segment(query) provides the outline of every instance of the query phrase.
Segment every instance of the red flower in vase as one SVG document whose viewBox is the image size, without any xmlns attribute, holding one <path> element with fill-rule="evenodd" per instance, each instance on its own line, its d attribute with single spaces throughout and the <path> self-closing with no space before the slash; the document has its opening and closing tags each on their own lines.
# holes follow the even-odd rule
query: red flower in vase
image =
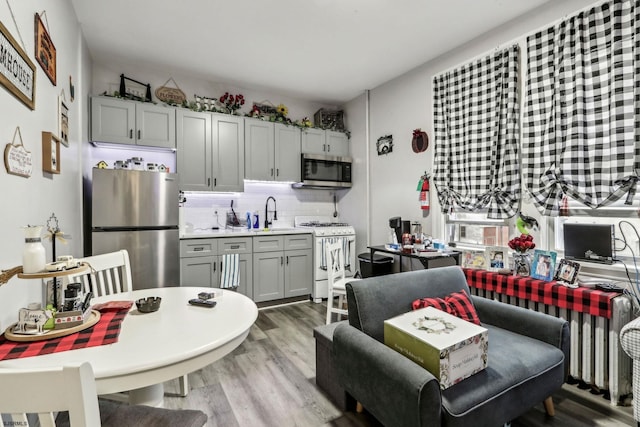
<svg viewBox="0 0 640 427">
<path fill-rule="evenodd" d="M 534 249 L 536 245 L 533 241 L 533 236 L 526 234 L 521 234 L 521 235 L 510 240 L 508 243 L 508 247 L 520 253 L 524 253 L 529 250 Z"/>
</svg>

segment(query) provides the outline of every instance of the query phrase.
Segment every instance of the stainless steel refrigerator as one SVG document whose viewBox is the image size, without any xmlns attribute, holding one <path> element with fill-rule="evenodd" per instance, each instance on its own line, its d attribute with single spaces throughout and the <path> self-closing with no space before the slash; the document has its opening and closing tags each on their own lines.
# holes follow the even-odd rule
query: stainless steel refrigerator
<svg viewBox="0 0 640 427">
<path fill-rule="evenodd" d="M 178 212 L 178 199 L 179 195 L 177 174 L 159 172 L 118 169 L 105 169 L 93 168 L 91 190 L 91 238 L 92 256 L 124 249 L 129 253 L 132 276 L 133 290 L 159 287 L 178 286 L 180 278 Z"/>
</svg>

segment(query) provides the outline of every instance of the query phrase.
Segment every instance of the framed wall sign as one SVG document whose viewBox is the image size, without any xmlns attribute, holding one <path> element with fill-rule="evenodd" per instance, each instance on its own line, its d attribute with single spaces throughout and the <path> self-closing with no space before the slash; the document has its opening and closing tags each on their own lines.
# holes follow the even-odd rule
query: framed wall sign
<svg viewBox="0 0 640 427">
<path fill-rule="evenodd" d="M 36 73 L 35 66 L 4 25 L 0 22 L 0 63 L 0 83 L 4 86 L 17 98 L 33 111 L 35 108 L 35 79 Z"/>
<path fill-rule="evenodd" d="M 59 130 L 58 134 L 61 143 L 68 147 L 69 145 L 69 131 L 68 114 L 69 110 L 67 104 L 66 104 L 64 95 L 61 94 L 58 98 L 58 110 Z"/>
<path fill-rule="evenodd" d="M 4 156 L 5 166 L 7 173 L 28 178 L 32 175 L 32 156 L 30 151 L 27 151 L 23 144 L 20 128 L 18 126 L 14 133 L 13 141 L 5 146 Z M 16 143 L 16 136 L 19 136 L 19 143 Z"/>
<path fill-rule="evenodd" d="M 40 15 L 36 12 L 35 17 L 35 55 L 36 59 L 54 86 L 56 85 L 56 49 L 41 19 Z"/>
</svg>

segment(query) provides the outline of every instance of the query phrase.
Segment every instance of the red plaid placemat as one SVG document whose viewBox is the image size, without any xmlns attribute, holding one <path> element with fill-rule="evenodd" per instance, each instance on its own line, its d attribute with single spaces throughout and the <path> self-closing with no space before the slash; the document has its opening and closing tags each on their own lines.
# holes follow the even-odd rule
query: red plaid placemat
<svg viewBox="0 0 640 427">
<path fill-rule="evenodd" d="M 119 336 L 121 324 L 129 310 L 121 310 L 119 311 L 109 311 L 101 313 L 101 317 L 97 323 L 91 327 L 73 334 L 48 340 L 44 340 L 29 342 L 15 342 L 6 339 L 4 335 L 0 336 L 0 360 L 4 360 L 35 356 L 70 350 L 109 344 L 116 342 Z"/>
<path fill-rule="evenodd" d="M 606 292 L 586 287 L 571 288 L 552 282 L 548 282 L 528 277 L 501 274 L 484 270 L 464 268 L 464 270 L 469 286 L 545 304 L 602 317 L 611 318 L 612 312 L 612 305 L 611 300 L 619 295 L 618 293 Z"/>
</svg>

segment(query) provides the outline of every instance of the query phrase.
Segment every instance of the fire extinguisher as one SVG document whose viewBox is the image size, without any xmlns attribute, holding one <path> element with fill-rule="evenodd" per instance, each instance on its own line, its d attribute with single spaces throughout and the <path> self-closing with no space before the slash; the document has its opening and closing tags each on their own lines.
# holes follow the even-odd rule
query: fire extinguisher
<svg viewBox="0 0 640 427">
<path fill-rule="evenodd" d="M 429 174 L 425 173 L 421 178 L 418 185 L 419 197 L 420 206 L 422 210 L 428 211 L 430 207 L 429 200 Z"/>
</svg>

